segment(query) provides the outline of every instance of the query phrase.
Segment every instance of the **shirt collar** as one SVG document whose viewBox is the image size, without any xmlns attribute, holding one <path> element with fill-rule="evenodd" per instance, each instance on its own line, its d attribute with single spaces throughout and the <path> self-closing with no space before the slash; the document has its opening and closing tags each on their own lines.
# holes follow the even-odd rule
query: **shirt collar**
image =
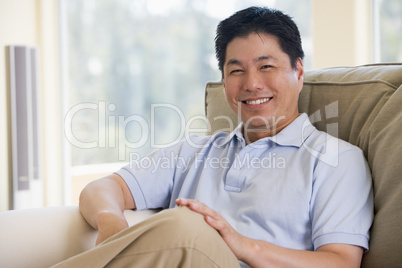
<svg viewBox="0 0 402 268">
<path fill-rule="evenodd" d="M 236 139 L 244 143 L 245 145 L 245 141 L 242 133 L 243 131 L 243 123 L 241 122 L 231 133 L 227 134 L 226 135 L 222 140 L 216 140 L 215 143 L 217 146 L 222 147 L 226 146 L 228 143 L 232 141 L 232 139 Z"/>
<path fill-rule="evenodd" d="M 266 138 L 273 141 L 279 145 L 288 146 L 293 146 L 300 147 L 309 136 L 315 131 L 315 127 L 311 123 L 306 113 L 300 115 L 292 122 L 275 136 Z"/>
<path fill-rule="evenodd" d="M 293 121 L 275 136 L 263 138 L 254 143 L 260 145 L 264 143 L 269 144 L 267 143 L 273 142 L 279 145 L 286 146 L 291 146 L 300 147 L 304 142 L 316 129 L 311 123 L 306 113 L 301 114 Z M 224 146 L 228 143 L 233 139 L 236 138 L 240 141 L 245 142 L 243 134 L 243 123 L 240 123 L 237 127 L 220 142 L 219 146 Z"/>
</svg>

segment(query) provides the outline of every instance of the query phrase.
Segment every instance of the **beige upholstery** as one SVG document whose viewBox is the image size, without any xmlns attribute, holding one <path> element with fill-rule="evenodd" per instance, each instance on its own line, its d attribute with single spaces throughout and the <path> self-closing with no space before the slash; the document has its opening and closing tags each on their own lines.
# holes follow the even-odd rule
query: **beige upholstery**
<svg viewBox="0 0 402 268">
<path fill-rule="evenodd" d="M 0 267 L 5 268 L 24 268 L 28 267 L 33 268 L 45 268 L 94 247 L 97 235 L 97 232 L 88 225 L 79 212 L 77 206 L 68 206 L 64 207 L 54 207 L 1 212 L 0 217 Z M 147 218 L 155 212 L 151 210 L 145 211 L 126 211 L 125 214 L 130 226 L 131 226 Z"/>
<path fill-rule="evenodd" d="M 402 63 L 392 65 L 375 65 L 321 69 L 306 72 L 304 85 L 299 102 L 299 110 L 310 115 L 311 120 L 317 128 L 352 143 L 363 149 L 373 175 L 375 202 L 375 218 L 371 233 L 370 250 L 364 257 L 362 267 L 401 267 L 402 261 L 402 134 Z M 208 83 L 206 93 L 206 113 L 211 123 L 211 133 L 237 125 L 237 118 L 224 101 L 222 83 Z M 228 115 L 229 120 L 221 115 Z"/>
<path fill-rule="evenodd" d="M 300 112 L 307 112 L 318 129 L 323 130 L 357 145 L 364 150 L 373 174 L 375 199 L 375 217 L 370 244 L 370 250 L 364 257 L 362 267 L 400 267 L 402 263 L 402 136 L 402 65 L 375 65 L 357 67 L 324 69 L 305 72 L 305 85 L 300 97 Z M 77 207 L 57 207 L 4 212 L 0 212 L 0 267 L 46 267 L 92 247 L 95 243 L 96 233 L 79 214 Z M 206 112 L 211 124 L 210 132 L 227 131 L 237 125 L 237 117 L 228 107 L 225 100 L 221 83 L 208 83 L 206 91 Z M 127 210 L 126 215 L 131 225 L 152 215 L 154 211 L 133 212 Z"/>
</svg>

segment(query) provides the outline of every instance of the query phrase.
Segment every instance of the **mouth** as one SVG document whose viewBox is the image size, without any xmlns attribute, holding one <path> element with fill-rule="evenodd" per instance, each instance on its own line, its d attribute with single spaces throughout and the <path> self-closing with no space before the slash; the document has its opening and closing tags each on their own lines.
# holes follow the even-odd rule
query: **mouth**
<svg viewBox="0 0 402 268">
<path fill-rule="evenodd" d="M 244 103 L 248 105 L 257 105 L 265 103 L 271 100 L 273 98 L 271 97 L 267 98 L 263 98 L 252 100 L 245 100 L 241 102 Z"/>
</svg>

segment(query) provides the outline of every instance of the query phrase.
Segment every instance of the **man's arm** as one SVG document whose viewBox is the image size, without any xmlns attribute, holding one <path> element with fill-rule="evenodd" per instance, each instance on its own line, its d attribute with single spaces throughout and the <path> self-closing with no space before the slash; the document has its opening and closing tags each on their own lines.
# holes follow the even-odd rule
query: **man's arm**
<svg viewBox="0 0 402 268">
<path fill-rule="evenodd" d="M 309 251 L 289 249 L 272 244 L 265 241 L 257 240 L 246 237 L 237 232 L 222 216 L 199 201 L 184 199 L 177 199 L 176 204 L 180 206 L 187 206 L 194 211 L 203 215 L 207 223 L 218 231 L 226 243 L 236 256 L 240 260 L 255 268 L 260 267 L 343 267 L 360 267 L 363 251 L 362 247 L 344 244 L 330 244 L 322 246 L 315 251 Z"/>
<path fill-rule="evenodd" d="M 81 214 L 92 227 L 98 230 L 98 237 L 95 245 L 97 245 L 113 235 L 128 227 L 128 223 L 124 216 L 124 209 L 135 209 L 135 203 L 130 191 L 124 180 L 118 174 L 113 174 L 89 183 L 83 190 L 80 195 L 79 205 Z"/>
<path fill-rule="evenodd" d="M 342 267 L 360 267 L 360 265 L 363 253 L 363 249 L 357 246 L 344 244 L 330 244 L 322 246 L 315 251 L 295 250 L 282 247 L 260 240 L 247 239 L 250 246 L 245 246 L 250 249 L 244 253 L 245 258 L 244 261 L 254 267 L 266 267 L 268 264 L 274 267 Z"/>
</svg>

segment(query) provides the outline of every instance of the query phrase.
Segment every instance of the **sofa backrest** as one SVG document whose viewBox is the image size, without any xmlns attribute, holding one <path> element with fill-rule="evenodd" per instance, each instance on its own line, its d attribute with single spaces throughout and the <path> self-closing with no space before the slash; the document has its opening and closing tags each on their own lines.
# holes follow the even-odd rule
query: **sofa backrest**
<svg viewBox="0 0 402 268">
<path fill-rule="evenodd" d="M 371 230 L 370 251 L 363 256 L 362 267 L 399 267 L 402 263 L 402 208 L 402 64 L 379 64 L 353 67 L 340 67 L 305 71 L 304 86 L 299 99 L 299 111 L 308 114 L 312 122 L 318 129 L 340 138 L 360 147 L 364 152 L 372 172 L 375 201 L 375 218 Z M 236 114 L 232 112 L 225 100 L 222 83 L 208 83 L 206 88 L 205 103 L 205 110 L 211 126 L 209 134 L 221 131 L 230 132 L 239 122 Z"/>
</svg>

